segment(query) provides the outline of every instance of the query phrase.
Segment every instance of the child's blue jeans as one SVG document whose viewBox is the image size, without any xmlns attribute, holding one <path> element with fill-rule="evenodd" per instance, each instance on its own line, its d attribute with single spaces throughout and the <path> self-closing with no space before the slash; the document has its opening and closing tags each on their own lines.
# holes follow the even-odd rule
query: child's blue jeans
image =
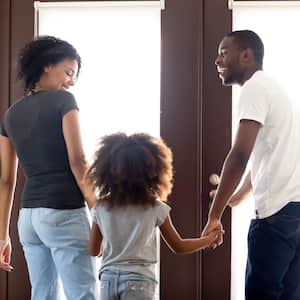
<svg viewBox="0 0 300 300">
<path fill-rule="evenodd" d="M 156 282 L 150 278 L 144 276 L 136 273 L 119 271 L 111 270 L 103 270 L 100 275 L 100 299 L 103 300 L 151 300 L 155 299 L 155 294 Z"/>
<path fill-rule="evenodd" d="M 277 213 L 264 219 L 256 219 L 251 221 L 248 236 L 248 257 L 246 273 L 246 280 L 245 284 L 246 300 L 300 300 L 300 202 L 291 202 Z"/>
</svg>

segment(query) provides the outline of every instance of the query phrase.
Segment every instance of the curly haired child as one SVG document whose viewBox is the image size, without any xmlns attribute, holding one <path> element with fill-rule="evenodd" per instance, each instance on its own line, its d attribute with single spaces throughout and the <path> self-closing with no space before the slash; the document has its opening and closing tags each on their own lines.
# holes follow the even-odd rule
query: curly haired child
<svg viewBox="0 0 300 300">
<path fill-rule="evenodd" d="M 89 170 L 87 176 L 88 180 L 92 181 L 96 188 L 97 196 L 97 202 L 93 210 L 93 221 L 91 235 L 88 248 L 91 256 L 102 255 L 102 264 L 99 275 L 101 287 L 100 296 L 101 300 L 124 299 L 131 300 L 142 299 L 147 300 L 154 299 L 156 283 L 155 276 L 155 268 L 157 261 L 156 228 L 158 227 L 165 242 L 176 253 L 191 253 L 205 248 L 212 245 L 216 239 L 216 231 L 204 237 L 189 239 L 182 239 L 173 225 L 170 216 L 170 208 L 165 202 L 172 189 L 173 170 L 172 163 L 172 152 L 162 139 L 153 137 L 144 133 L 134 134 L 129 136 L 124 133 L 116 133 L 102 138 L 95 154 L 94 161 Z"/>
</svg>

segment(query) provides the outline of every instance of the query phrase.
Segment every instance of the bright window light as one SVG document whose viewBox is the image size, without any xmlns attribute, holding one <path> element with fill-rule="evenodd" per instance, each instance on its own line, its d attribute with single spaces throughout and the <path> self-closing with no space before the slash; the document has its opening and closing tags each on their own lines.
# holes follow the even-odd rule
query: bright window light
<svg viewBox="0 0 300 300">
<path fill-rule="evenodd" d="M 84 143 L 89 158 L 94 151 L 96 140 L 103 135 L 115 132 L 122 131 L 129 133 L 144 131 L 157 136 L 160 132 L 160 2 L 155 2 L 151 5 L 142 5 L 137 2 L 120 2 L 119 7 L 117 2 L 96 2 L 81 6 L 77 2 L 75 7 L 60 5 L 56 3 L 40 3 L 38 10 L 38 34 L 43 35 L 47 34 L 57 36 L 70 42 L 78 49 L 83 61 L 82 72 L 76 85 L 72 90 L 79 104 Z"/>
<path fill-rule="evenodd" d="M 285 87 L 293 101 L 296 110 L 300 108 L 299 93 L 298 88 L 299 84 L 298 67 L 299 63 L 297 59 L 300 46 L 300 39 L 297 38 L 299 33 L 300 21 L 300 4 L 286 1 L 278 2 L 266 2 L 256 1 L 246 2 L 235 1 L 233 8 L 233 30 L 249 29 L 255 31 L 263 40 L 265 48 L 264 70 L 279 81 Z M 250 198 L 239 207 L 232 209 L 232 263 L 231 300 L 240 300 L 245 299 L 244 292 L 244 283 L 247 253 L 247 235 L 250 219 L 254 214 L 254 200 Z M 239 87 L 233 87 L 233 131 L 235 131 L 237 123 L 236 114 L 239 90 Z"/>
</svg>

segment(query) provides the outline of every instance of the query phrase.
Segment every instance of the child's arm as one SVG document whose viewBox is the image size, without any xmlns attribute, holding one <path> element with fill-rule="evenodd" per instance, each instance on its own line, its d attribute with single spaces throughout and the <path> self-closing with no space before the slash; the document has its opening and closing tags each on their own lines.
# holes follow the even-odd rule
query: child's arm
<svg viewBox="0 0 300 300">
<path fill-rule="evenodd" d="M 169 215 L 164 222 L 160 227 L 161 234 L 164 240 L 170 249 L 175 253 L 184 253 L 186 254 L 195 252 L 208 247 L 212 245 L 216 241 L 217 237 L 217 233 L 215 230 L 206 236 L 197 238 L 187 239 L 182 239 L 181 237 L 175 228 L 172 222 L 170 215 Z"/>
<path fill-rule="evenodd" d="M 251 174 L 251 172 L 249 172 L 245 178 L 243 183 L 242 185 L 238 190 L 238 191 L 231 196 L 228 202 L 228 205 L 231 207 L 237 206 L 239 204 L 243 201 L 248 198 L 252 191 Z"/>
<path fill-rule="evenodd" d="M 102 235 L 100 230 L 98 224 L 97 224 L 93 222 L 92 225 L 92 227 L 90 235 L 90 239 L 88 245 L 88 251 L 91 256 L 100 256 L 102 255 L 101 251 L 102 239 Z"/>
</svg>

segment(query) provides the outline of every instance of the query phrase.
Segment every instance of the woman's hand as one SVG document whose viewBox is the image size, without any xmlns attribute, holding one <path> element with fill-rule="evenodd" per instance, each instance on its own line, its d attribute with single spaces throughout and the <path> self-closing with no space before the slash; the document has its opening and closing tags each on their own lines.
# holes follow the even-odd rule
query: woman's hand
<svg viewBox="0 0 300 300">
<path fill-rule="evenodd" d="M 12 248 L 10 239 L 6 240 L 0 240 L 0 269 L 2 269 L 6 271 L 12 271 L 13 269 L 13 268 L 10 264 Z"/>
</svg>

